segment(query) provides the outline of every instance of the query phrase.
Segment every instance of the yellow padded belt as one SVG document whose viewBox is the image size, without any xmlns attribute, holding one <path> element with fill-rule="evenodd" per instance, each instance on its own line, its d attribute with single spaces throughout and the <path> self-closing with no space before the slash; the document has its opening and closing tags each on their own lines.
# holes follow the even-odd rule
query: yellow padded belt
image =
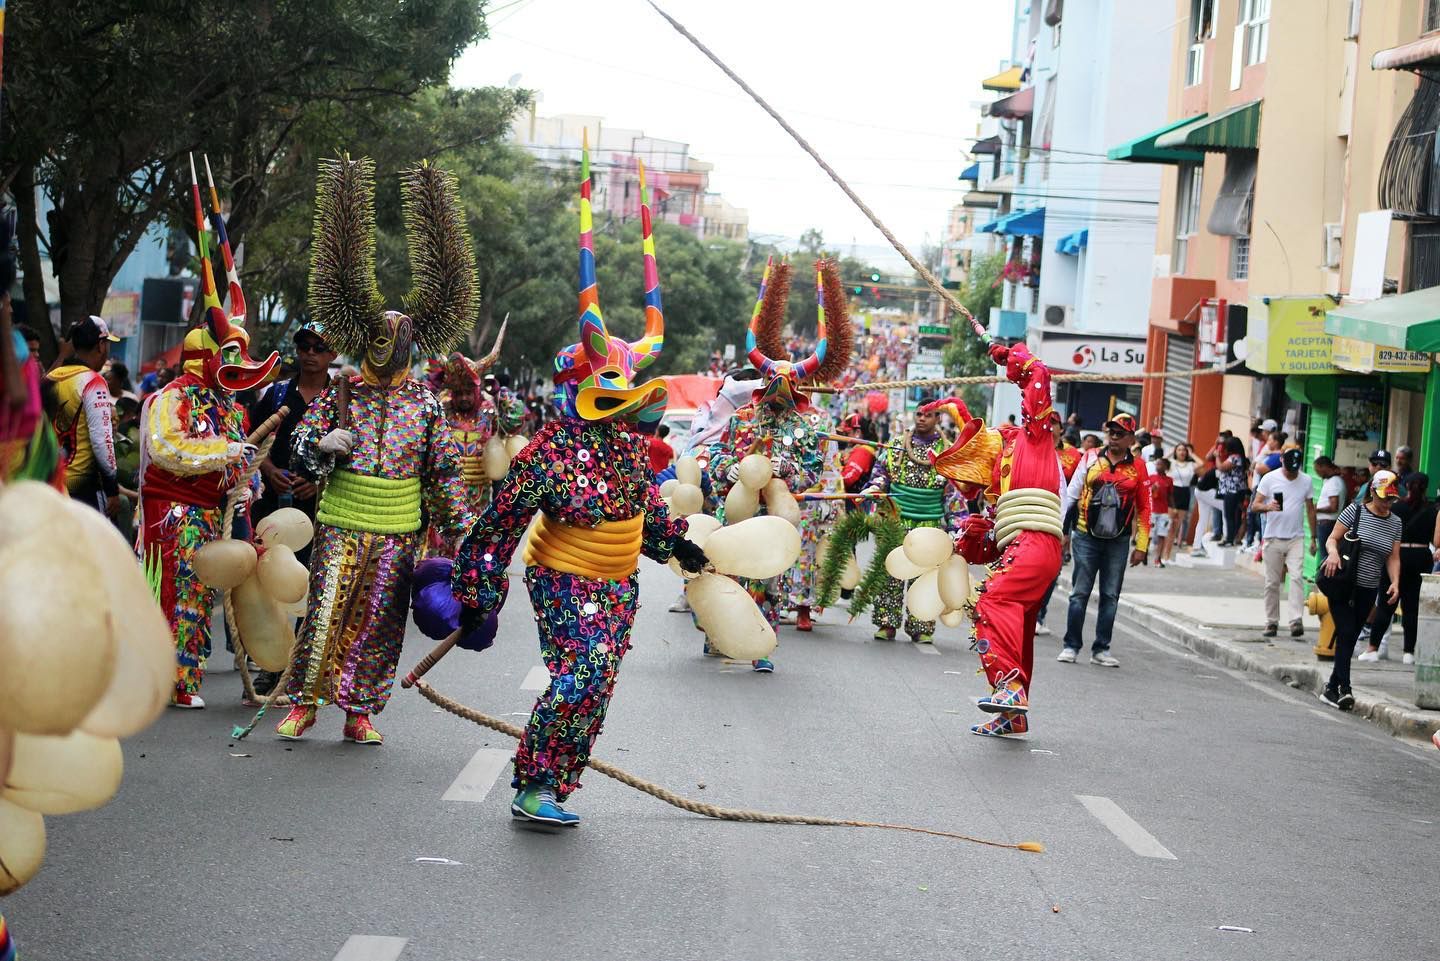
<svg viewBox="0 0 1440 961">
<path fill-rule="evenodd" d="M 644 515 L 640 514 L 625 520 L 603 522 L 595 528 L 574 526 L 543 514 L 531 532 L 524 559 L 527 566 L 537 565 L 597 580 L 622 580 L 636 572 L 642 543 Z"/>
</svg>

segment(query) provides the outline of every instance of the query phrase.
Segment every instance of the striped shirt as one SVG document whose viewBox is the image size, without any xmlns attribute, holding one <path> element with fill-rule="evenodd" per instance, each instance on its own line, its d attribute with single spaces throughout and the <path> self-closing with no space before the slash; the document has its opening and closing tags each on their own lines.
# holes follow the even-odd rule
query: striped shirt
<svg viewBox="0 0 1440 961">
<path fill-rule="evenodd" d="M 1363 587 L 1373 587 L 1378 585 L 1394 544 L 1400 539 L 1402 531 L 1402 521 L 1393 513 L 1382 518 L 1360 503 L 1352 503 L 1340 513 L 1338 523 L 1357 536 L 1361 542 L 1356 573 L 1356 585 Z"/>
</svg>

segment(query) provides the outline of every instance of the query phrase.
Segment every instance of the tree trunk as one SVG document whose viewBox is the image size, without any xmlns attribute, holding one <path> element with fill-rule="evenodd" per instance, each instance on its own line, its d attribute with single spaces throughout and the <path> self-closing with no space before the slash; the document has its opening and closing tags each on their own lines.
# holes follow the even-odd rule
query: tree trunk
<svg viewBox="0 0 1440 961">
<path fill-rule="evenodd" d="M 472 358 L 481 358 L 489 349 L 493 324 L 493 307 L 490 298 L 481 297 L 479 315 L 475 324 L 467 336 L 467 341 Z"/>
<path fill-rule="evenodd" d="M 41 341 L 41 364 L 48 367 L 58 350 L 58 338 L 52 323 L 44 286 L 43 263 L 40 256 L 36 195 L 32 166 L 22 164 L 13 184 L 18 214 L 18 241 L 28 325 L 35 330 Z"/>
</svg>

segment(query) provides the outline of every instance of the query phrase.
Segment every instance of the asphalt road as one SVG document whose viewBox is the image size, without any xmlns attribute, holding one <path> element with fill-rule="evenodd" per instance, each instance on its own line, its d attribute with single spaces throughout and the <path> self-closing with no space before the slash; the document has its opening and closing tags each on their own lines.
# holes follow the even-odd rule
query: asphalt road
<svg viewBox="0 0 1440 961">
<path fill-rule="evenodd" d="M 1044 842 L 1043 856 L 889 831 L 711 822 L 682 812 L 591 772 L 571 805 L 586 821 L 561 836 L 523 830 L 510 823 L 506 739 L 439 712 L 413 692 L 398 692 L 377 722 L 387 744 L 370 749 L 340 742 L 341 715 L 332 709 L 301 744 L 277 741 L 271 719 L 238 746 L 227 734 L 244 719 L 235 674 L 217 669 L 205 682 L 206 712 L 173 712 L 125 746 L 127 769 L 120 797 L 100 811 L 51 819 L 49 861 L 36 882 L 1 903 L 27 961 L 478 961 L 482 959 L 1139 959 L 1434 958 L 1440 955 L 1435 852 L 1440 849 L 1440 751 L 1396 740 L 1278 684 L 1232 674 L 1156 638 L 1117 635 L 1118 670 L 1054 663 L 1059 638 L 1041 638 L 1029 740 L 1007 743 L 969 735 L 983 683 L 959 630 L 942 630 L 935 651 L 869 640 L 870 628 L 833 609 L 810 636 L 784 629 L 773 676 L 703 658 L 687 615 L 666 613 L 679 581 L 646 562 L 636 634 L 597 755 L 687 795 L 736 807 L 917 824 L 1004 840 Z M 437 690 L 523 724 L 539 659 L 529 608 L 516 589 L 495 649 L 479 655 L 457 650 L 430 675 Z M 429 643 L 414 636 L 401 664 L 413 664 Z"/>
</svg>

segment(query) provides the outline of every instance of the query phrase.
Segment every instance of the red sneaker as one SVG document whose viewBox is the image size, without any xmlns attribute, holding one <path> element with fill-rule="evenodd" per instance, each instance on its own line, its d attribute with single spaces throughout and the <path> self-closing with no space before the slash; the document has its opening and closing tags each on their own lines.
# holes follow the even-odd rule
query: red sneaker
<svg viewBox="0 0 1440 961">
<path fill-rule="evenodd" d="M 382 735 L 372 727 L 369 715 L 348 713 L 343 732 L 344 738 L 358 744 L 367 745 L 379 745 L 384 742 Z"/>
<path fill-rule="evenodd" d="M 171 706 L 176 708 L 187 709 L 204 709 L 205 703 L 199 695 L 180 692 L 177 692 L 172 695 Z"/>
<path fill-rule="evenodd" d="M 797 631 L 806 632 L 812 631 L 813 627 L 809 606 L 798 608 L 796 627 Z"/>
</svg>

